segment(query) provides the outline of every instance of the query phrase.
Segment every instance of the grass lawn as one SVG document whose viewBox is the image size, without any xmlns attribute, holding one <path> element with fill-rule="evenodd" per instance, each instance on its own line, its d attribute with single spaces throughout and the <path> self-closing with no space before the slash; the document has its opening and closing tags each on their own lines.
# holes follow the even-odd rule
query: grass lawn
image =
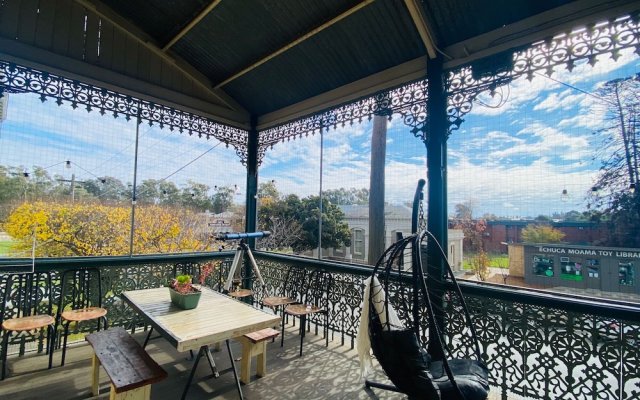
<svg viewBox="0 0 640 400">
<path fill-rule="evenodd" d="M 0 241 L 0 255 L 8 255 L 12 252 L 11 247 L 11 246 L 13 243 L 13 241 Z"/>
<path fill-rule="evenodd" d="M 490 261 L 490 267 L 501 268 L 508 269 L 508 255 L 499 253 L 487 253 Z M 476 257 L 476 253 L 464 253 L 463 270 L 472 270 L 472 260 Z"/>
</svg>

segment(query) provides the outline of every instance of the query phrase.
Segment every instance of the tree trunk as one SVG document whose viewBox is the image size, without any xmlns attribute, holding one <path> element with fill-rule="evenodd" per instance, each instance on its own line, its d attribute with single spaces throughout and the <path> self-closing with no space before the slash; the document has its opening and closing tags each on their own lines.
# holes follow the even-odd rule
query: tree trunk
<svg viewBox="0 0 640 400">
<path fill-rule="evenodd" d="M 386 116 L 374 115 L 372 136 L 371 143 L 371 163 L 370 182 L 369 205 L 369 235 L 368 264 L 374 265 L 383 252 L 385 247 L 384 238 L 385 223 L 384 218 L 385 178 L 386 141 L 387 121 Z"/>
</svg>

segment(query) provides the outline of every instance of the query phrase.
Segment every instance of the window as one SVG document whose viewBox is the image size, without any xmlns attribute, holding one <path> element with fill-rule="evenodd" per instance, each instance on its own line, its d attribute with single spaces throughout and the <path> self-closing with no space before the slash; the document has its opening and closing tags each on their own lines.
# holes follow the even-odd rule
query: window
<svg viewBox="0 0 640 400">
<path fill-rule="evenodd" d="M 540 255 L 533 255 L 533 274 L 539 276 L 552 277 L 554 276 L 553 259 L 551 258 Z"/>
<path fill-rule="evenodd" d="M 619 262 L 619 282 L 621 285 L 634 286 L 635 272 L 634 266 L 632 262 Z"/>
<path fill-rule="evenodd" d="M 586 260 L 587 272 L 587 276 L 590 278 L 599 278 L 599 260 L 597 259 L 588 259 Z"/>
<path fill-rule="evenodd" d="M 582 281 L 583 279 L 582 270 L 583 272 L 583 265 L 581 261 L 572 260 L 568 257 L 561 257 L 561 263 L 560 278 L 567 280 Z"/>
<path fill-rule="evenodd" d="M 365 252 L 364 229 L 352 229 L 352 254 L 358 258 L 363 258 Z"/>
</svg>

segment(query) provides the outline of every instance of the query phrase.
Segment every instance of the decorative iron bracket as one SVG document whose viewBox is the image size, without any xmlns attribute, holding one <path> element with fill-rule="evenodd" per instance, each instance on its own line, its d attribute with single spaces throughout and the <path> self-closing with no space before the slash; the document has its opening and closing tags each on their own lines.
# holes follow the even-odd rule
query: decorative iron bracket
<svg viewBox="0 0 640 400">
<path fill-rule="evenodd" d="M 261 162 L 267 149 L 272 148 L 275 144 L 317 133 L 323 128 L 342 126 L 356 122 L 361 122 L 365 119 L 369 120 L 375 115 L 383 115 L 391 119 L 393 114 L 399 114 L 407 125 L 411 127 L 411 132 L 424 142 L 426 138 L 426 128 L 427 114 L 426 110 L 427 92 L 427 81 L 423 79 L 418 81 L 388 90 L 381 91 L 373 95 L 348 104 L 340 105 L 322 112 L 274 127 L 260 132 L 259 137 L 258 161 Z"/>
<path fill-rule="evenodd" d="M 177 129 L 181 133 L 186 131 L 190 135 L 196 134 L 200 137 L 213 137 L 234 148 L 242 163 L 246 166 L 248 132 L 240 129 L 225 125 L 204 117 L 119 93 L 103 88 L 62 77 L 57 75 L 33 69 L 0 60 L 0 98 L 4 92 L 11 93 L 34 93 L 40 95 L 40 100 L 55 99 L 57 104 L 70 103 L 74 109 L 83 105 L 87 111 L 99 110 L 100 114 L 110 113 L 115 117 L 124 116 L 127 120 L 138 117 L 152 125 L 157 124 L 162 128 L 166 126 L 171 130 Z"/>
<path fill-rule="evenodd" d="M 464 66 L 449 72 L 445 84 L 445 89 L 448 94 L 448 104 L 447 113 L 450 125 L 450 132 L 458 129 L 463 121 L 463 117 L 472 110 L 473 102 L 480 93 L 488 90 L 493 91 L 519 77 L 526 75 L 530 81 L 537 72 L 541 71 L 548 76 L 552 75 L 556 67 L 566 65 L 567 70 L 572 71 L 577 61 L 586 59 L 592 67 L 596 64 L 598 56 L 609 53 L 615 61 L 620 57 L 620 50 L 627 48 L 636 48 L 635 53 L 640 54 L 640 26 L 638 22 L 639 14 L 635 13 L 631 16 L 626 16 L 607 23 L 589 25 L 585 28 L 558 35 L 547 40 L 535 43 L 525 49 L 513 52 L 513 68 L 509 71 L 503 71 L 487 77 L 474 78 L 471 66 Z"/>
</svg>

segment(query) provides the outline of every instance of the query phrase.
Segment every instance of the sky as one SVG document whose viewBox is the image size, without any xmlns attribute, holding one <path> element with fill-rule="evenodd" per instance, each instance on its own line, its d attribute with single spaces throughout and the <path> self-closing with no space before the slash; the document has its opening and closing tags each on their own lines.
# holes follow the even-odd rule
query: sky
<svg viewBox="0 0 640 400">
<path fill-rule="evenodd" d="M 478 97 L 459 130 L 453 132 L 448 142 L 448 206 L 451 214 L 458 203 L 470 203 L 476 217 L 488 213 L 507 218 L 521 218 L 586 209 L 586 198 L 596 178 L 600 162 L 593 159 L 598 137 L 592 133 L 603 125 L 607 105 L 592 93 L 607 80 L 633 75 L 640 70 L 640 60 L 629 50 L 615 63 L 609 55 L 602 55 L 594 68 L 582 62 L 571 72 L 560 67 L 550 78 L 538 73 L 531 81 L 521 78 L 500 89 L 495 97 L 484 94 Z M 67 104 L 58 107 L 53 100 L 42 102 L 33 94 L 10 94 L 6 120 L 0 125 L 0 165 L 19 166 L 30 172 L 36 166 L 45 167 L 51 176 L 58 175 L 64 179 L 83 180 L 106 176 L 116 177 L 125 183 L 133 183 L 136 125 L 134 121 L 79 109 L 74 110 Z M 366 188 L 369 184 L 372 121 L 364 121 L 276 145 L 267 151 L 259 172 L 259 182 L 273 181 L 281 193 L 294 193 L 300 196 L 317 195 L 321 189 Z M 246 182 L 245 171 L 233 149 L 212 138 L 208 140 L 144 123 L 139 126 L 138 183 L 146 179 L 167 180 L 183 187 L 190 180 L 208 185 L 212 190 L 217 186 L 238 186 L 235 202 L 243 202 Z M 400 204 L 411 201 L 418 180 L 426 177 L 426 148 L 395 115 L 388 123 L 387 134 L 385 191 L 387 203 Z M 65 160 L 72 160 L 72 169 L 65 168 Z M 564 189 L 569 196 L 561 196 Z"/>
</svg>

